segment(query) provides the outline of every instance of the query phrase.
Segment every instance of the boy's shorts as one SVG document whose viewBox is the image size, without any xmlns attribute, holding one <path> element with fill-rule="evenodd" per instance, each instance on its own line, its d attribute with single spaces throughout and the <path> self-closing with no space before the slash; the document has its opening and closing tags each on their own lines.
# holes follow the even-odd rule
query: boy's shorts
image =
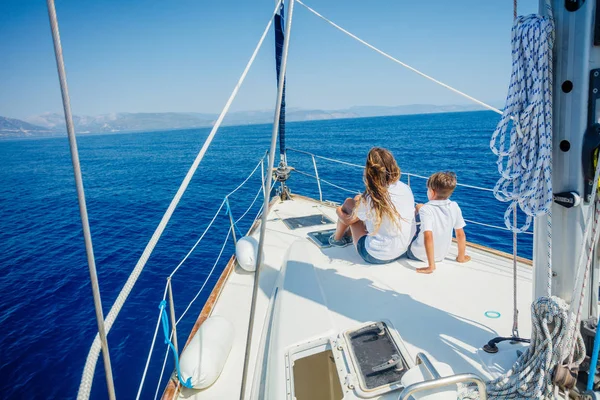
<svg viewBox="0 0 600 400">
<path fill-rule="evenodd" d="M 416 231 L 414 236 L 407 250 L 406 254 L 408 259 L 419 261 L 421 261 L 420 259 L 415 256 L 414 255 L 411 250 L 412 245 L 417 238 L 421 228 L 420 221 L 420 217 L 418 213 L 417 213 L 415 218 L 416 226 Z"/>
</svg>

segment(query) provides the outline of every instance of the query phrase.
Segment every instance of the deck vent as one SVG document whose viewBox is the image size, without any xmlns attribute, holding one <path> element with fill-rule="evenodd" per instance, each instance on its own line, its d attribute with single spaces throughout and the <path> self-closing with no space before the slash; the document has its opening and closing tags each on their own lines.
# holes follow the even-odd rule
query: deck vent
<svg viewBox="0 0 600 400">
<path fill-rule="evenodd" d="M 287 227 L 292 230 L 308 227 L 325 225 L 334 223 L 334 221 L 322 214 L 314 214 L 316 215 L 311 215 L 299 217 L 287 218 L 282 220 Z"/>
</svg>

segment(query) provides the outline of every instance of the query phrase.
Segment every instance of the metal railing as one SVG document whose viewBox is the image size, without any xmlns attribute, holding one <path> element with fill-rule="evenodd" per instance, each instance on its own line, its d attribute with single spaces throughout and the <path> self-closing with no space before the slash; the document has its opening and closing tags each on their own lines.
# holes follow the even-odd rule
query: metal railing
<svg viewBox="0 0 600 400">
<path fill-rule="evenodd" d="M 459 374 L 446 377 L 442 377 L 432 364 L 427 356 L 422 353 L 418 353 L 416 360 L 416 365 L 423 364 L 433 379 L 420 382 L 418 382 L 408 386 L 400 393 L 399 400 L 407 400 L 414 394 L 418 392 L 450 386 L 460 383 L 475 383 L 477 386 L 480 400 L 487 400 L 487 392 L 485 382 L 478 376 L 476 374 L 470 373 Z"/>
<path fill-rule="evenodd" d="M 361 192 L 357 190 L 348 189 L 324 179 L 320 177 L 317 165 L 317 159 L 319 159 L 354 168 L 363 170 L 364 166 L 319 155 L 305 151 L 292 148 L 287 148 L 287 151 L 305 155 L 311 157 L 314 170 L 314 174 L 309 173 L 295 168 L 294 171 L 299 174 L 316 180 L 318 186 L 319 196 L 319 200 L 323 202 L 323 196 L 321 182 L 327 185 L 342 191 L 355 195 Z M 470 219 L 464 218 L 465 221 L 472 224 L 504 231 L 512 232 L 509 228 L 505 227 L 481 222 Z M 410 187 L 412 178 L 427 180 L 428 177 L 412 173 L 402 172 L 402 175 L 407 177 L 407 182 Z M 493 189 L 466 184 L 461 183 L 457 183 L 457 186 L 472 189 L 488 192 L 493 192 Z M 520 232 L 529 235 L 533 235 L 533 232 Z M 517 233 L 518 232 L 513 232 L 516 237 Z"/>
<path fill-rule="evenodd" d="M 264 168 L 266 153 L 264 155 L 243 182 L 225 196 L 208 224 L 192 247 L 167 277 L 162 299 L 168 303 L 168 312 L 171 325 L 169 338 L 178 354 L 180 353 L 177 341 L 177 327 L 207 286 L 217 267 L 231 236 L 237 240 L 235 235 L 237 224 L 245 218 L 253 208 L 261 194 L 265 192 L 265 175 Z M 222 214 L 224 207 L 230 225 L 217 257 L 195 296 L 190 301 L 183 312 L 177 317 L 175 310 L 173 296 L 172 279 L 186 261 L 197 248 L 214 224 L 218 216 Z M 229 202 L 231 196 L 244 186 L 256 173 L 261 169 L 261 184 L 253 200 L 239 218 L 234 218 Z M 142 393 L 161 325 L 162 309 L 158 316 L 153 337 L 146 360 L 144 371 L 138 389 L 136 399 L 140 399 Z M 167 363 L 169 347 L 167 344 L 160 374 L 155 392 L 154 399 L 158 398 Z M 251 227 L 258 218 L 262 213 L 263 207 L 262 205 L 255 215 Z"/>
</svg>

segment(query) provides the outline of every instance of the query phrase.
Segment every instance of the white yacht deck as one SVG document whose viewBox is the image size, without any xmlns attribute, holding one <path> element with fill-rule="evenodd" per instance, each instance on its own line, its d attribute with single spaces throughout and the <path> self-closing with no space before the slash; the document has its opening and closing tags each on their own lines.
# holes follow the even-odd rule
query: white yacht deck
<svg viewBox="0 0 600 400">
<path fill-rule="evenodd" d="M 502 342 L 498 354 L 487 354 L 480 348 L 495 336 L 511 336 L 513 300 L 512 260 L 498 252 L 468 246 L 467 252 L 473 259 L 468 263 L 460 264 L 455 261 L 456 249 L 454 244 L 450 256 L 430 275 L 417 274 L 414 269 L 425 264 L 405 259 L 386 265 L 367 265 L 359 256 L 353 246 L 321 249 L 307 239 L 307 232 L 334 228 L 330 225 L 289 230 L 281 219 L 323 213 L 335 221 L 335 209 L 325 204 L 299 196 L 293 196 L 293 200 L 273 203 L 269 212 L 265 246 L 265 258 L 261 272 L 255 319 L 246 398 L 286 398 L 285 368 L 269 376 L 270 390 L 259 395 L 258 388 L 267 378 L 263 371 L 267 358 L 281 364 L 289 347 L 320 337 L 329 336 L 369 321 L 388 320 L 397 330 L 413 360 L 418 352 L 424 352 L 433 360 L 449 364 L 456 373 L 473 372 L 486 379 L 496 376 L 510 368 L 517 357 L 516 352 L 521 346 Z M 235 337 L 233 347 L 219 379 L 209 388 L 201 391 L 184 389 L 178 395 L 182 398 L 205 399 L 235 399 L 239 397 L 254 275 L 236 267 L 230 271 L 214 304 L 207 303 L 203 315 L 223 315 L 235 325 Z M 532 299 L 532 272 L 530 266 L 520 262 L 518 268 L 519 327 L 522 337 L 529 337 L 531 329 L 530 310 Z M 270 306 L 275 287 L 279 287 L 276 313 Z M 164 397 L 170 399 L 175 385 L 171 382 Z M 500 318 L 488 318 L 485 311 L 499 312 Z M 271 344 L 265 357 L 266 341 Z M 258 228 L 252 233 L 258 238 Z"/>
</svg>

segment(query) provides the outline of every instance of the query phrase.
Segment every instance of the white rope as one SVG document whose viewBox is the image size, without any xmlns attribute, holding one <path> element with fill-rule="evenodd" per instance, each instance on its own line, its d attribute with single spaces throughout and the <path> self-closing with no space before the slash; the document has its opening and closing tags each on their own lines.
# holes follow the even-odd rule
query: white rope
<svg viewBox="0 0 600 400">
<path fill-rule="evenodd" d="M 182 260 L 170 274 L 168 279 L 172 278 L 177 271 L 193 252 L 205 236 L 209 229 L 211 228 L 222 209 L 225 204 L 225 200 L 223 200 L 220 206 L 207 226 L 204 230 L 200 237 Z M 139 399 L 142 390 L 156 340 L 161 320 L 161 315 L 159 312 L 159 315 L 152 342 L 147 358 L 145 367 L 138 391 L 136 399 Z M 226 196 L 229 196 L 241 188 L 254 174 L 259 166 L 261 166 L 264 158 L 264 155 L 245 180 Z M 166 285 L 162 300 L 166 300 L 167 287 Z M 164 371 L 164 362 L 163 364 L 163 370 L 161 373 L 161 377 L 159 380 L 159 385 Z M 258 192 L 262 191 L 262 186 Z M 167 355 L 169 350 L 167 346 Z M 251 208 L 254 203 L 254 201 L 250 207 Z M 242 217 L 243 218 L 245 216 L 246 212 Z M 156 392 L 158 394 L 158 387 Z M 166 363 L 166 356 L 165 361 Z"/>
<path fill-rule="evenodd" d="M 230 227 L 227 235 L 220 252 L 211 270 L 207 276 L 200 290 L 189 304 L 186 309 L 177 321 L 176 323 L 177 325 L 185 315 L 193 303 L 197 298 L 203 290 L 205 286 L 210 278 L 215 268 L 219 261 L 230 236 L 231 232 L 231 227 Z M 161 318 L 159 313 L 159 318 L 150 350 L 146 364 L 146 365 L 140 386 L 138 390 L 138 394 L 135 400 L 139 399 L 150 360 L 151 355 L 153 350 L 156 339 L 158 328 L 160 325 Z M 157 398 L 166 366 L 166 362 L 168 357 L 169 351 L 168 345 L 166 351 L 164 358 L 160 376 L 158 381 L 154 399 Z M 166 295 L 166 287 L 163 296 L 163 300 L 165 299 Z M 171 332 L 171 338 L 173 333 Z"/>
<path fill-rule="evenodd" d="M 561 363 L 561 349 L 568 345 L 568 322 L 569 307 L 564 300 L 557 297 L 541 297 L 531 305 L 532 325 L 532 335 L 530 344 L 507 373 L 487 383 L 487 391 L 488 399 L 517 399 L 521 400 L 538 399 L 546 400 L 554 399 L 554 385 L 552 381 L 554 371 Z M 580 332 L 576 339 L 576 363 L 581 363 L 585 357 L 585 346 Z M 460 396 L 463 399 L 475 399 L 480 396 L 471 390 L 463 390 Z"/>
<path fill-rule="evenodd" d="M 484 223 L 479 222 L 467 219 L 464 219 L 464 221 L 474 224 L 483 226 L 500 230 L 508 231 L 511 232 L 511 230 L 505 227 L 498 226 Z M 525 234 L 533 235 L 533 232 L 521 232 Z"/>
<path fill-rule="evenodd" d="M 156 386 L 154 400 L 156 400 L 158 397 L 162 381 L 162 380 L 165 370 L 169 352 L 170 348 L 167 344 L 165 354 L 163 361 L 161 372 Z"/>
<path fill-rule="evenodd" d="M 254 174 L 258 168 L 258 167 L 262 165 L 263 160 L 266 154 L 259 160 L 259 161 L 255 167 L 242 183 L 241 183 L 234 189 L 225 196 L 225 197 L 229 197 L 236 192 L 247 183 L 247 182 Z"/>
<path fill-rule="evenodd" d="M 302 175 L 316 179 L 318 179 L 322 182 L 327 184 L 338 189 L 355 195 L 360 193 L 360 191 L 356 190 L 350 190 L 332 183 L 324 179 L 320 178 L 318 178 L 314 175 L 301 171 L 297 169 L 294 169 L 294 172 L 296 172 Z"/>
<path fill-rule="evenodd" d="M 576 310 L 570 314 L 569 329 L 569 339 L 571 339 L 575 333 L 575 331 L 579 332 L 579 325 L 585 297 L 585 291 L 596 245 L 600 237 L 600 200 L 596 199 L 596 203 L 591 203 L 590 209 L 595 209 L 592 233 L 592 238 L 588 243 L 586 239 L 583 244 L 588 246 L 587 252 L 582 249 L 586 254 L 586 261 L 583 275 L 581 276 L 578 271 L 576 282 L 572 296 L 571 311 Z M 570 365 L 573 359 L 573 350 L 576 343 L 568 342 L 573 344 L 564 351 L 569 354 L 568 363 Z M 595 296 L 594 291 L 591 296 Z"/>
<path fill-rule="evenodd" d="M 250 205 L 241 216 L 237 219 L 235 221 L 236 224 L 240 222 L 248 213 L 252 208 L 256 202 L 258 198 L 262 192 L 263 191 L 263 187 L 261 186 L 258 191 Z"/>
<path fill-rule="evenodd" d="M 182 260 L 172 272 L 169 276 L 171 279 L 174 275 L 182 265 L 196 248 L 202 240 L 207 232 L 213 224 L 221 211 L 226 202 L 226 198 L 230 196 L 242 187 L 254 174 L 258 168 L 258 167 L 262 165 L 262 157 L 261 159 L 250 174 L 247 177 L 244 181 L 233 190 L 226 195 L 220 206 L 210 222 L 203 232 L 200 237 Z"/>
<path fill-rule="evenodd" d="M 482 106 L 487 109 L 502 115 L 502 111 L 477 99 L 442 82 L 412 67 L 370 44 L 336 24 L 299 0 L 295 0 L 313 14 L 322 19 L 339 30 L 368 47 L 387 58 L 416 73 L 421 76 L 465 98 Z"/>
<path fill-rule="evenodd" d="M 588 215 L 593 213 L 593 223 L 591 220 L 592 216 L 589 215 L 583 237 L 582 242 L 574 287 L 571 297 L 571 317 L 569 321 L 569 338 L 573 337 L 575 331 L 579 331 L 578 327 L 580 321 L 582 309 L 589 272 L 593 258 L 594 250 L 600 236 L 600 200 L 596 196 L 600 166 L 599 162 L 595 174 L 592 199 L 590 203 Z M 570 353 L 568 362 L 570 365 L 572 358 L 572 347 L 564 349 L 563 356 Z M 590 226 L 594 227 L 591 230 L 592 236 L 591 241 L 589 237 L 590 231 Z"/>
<path fill-rule="evenodd" d="M 188 311 L 192 305 L 202 292 L 213 273 L 220 259 L 227 244 L 232 231 L 232 227 L 229 227 L 228 233 L 219 253 L 218 256 L 211 269 L 200 289 L 195 296 L 188 305 L 185 310 L 177 320 L 176 323 L 178 325 Z"/>
<path fill-rule="evenodd" d="M 326 157 L 318 155 L 308 152 L 291 148 L 287 148 L 286 151 L 292 151 L 301 154 L 310 155 L 308 156 L 313 156 L 320 159 L 325 160 L 332 162 L 349 166 L 361 169 L 364 169 L 364 165 L 360 165 L 339 160 Z"/>
<path fill-rule="evenodd" d="M 360 165 L 339 160 L 322 156 L 312 153 L 296 149 L 288 148 L 287 151 L 292 151 L 298 153 L 307 155 L 312 156 L 316 158 L 321 159 L 332 162 L 357 168 L 364 169 L 365 167 Z M 494 192 L 494 189 L 486 188 L 467 184 L 457 183 L 457 186 L 475 189 L 485 191 Z M 402 172 L 402 176 L 403 175 L 414 177 L 426 180 L 429 179 L 428 177 L 412 173 Z M 312 177 L 316 178 L 316 176 L 312 176 Z"/>
<path fill-rule="evenodd" d="M 208 225 L 203 232 L 199 238 L 185 256 L 171 273 L 168 278 L 172 278 L 174 275 L 188 258 L 193 252 L 199 244 L 203 239 L 208 231 L 212 226 L 222 209 L 225 204 L 225 199 L 224 199 Z"/>
<path fill-rule="evenodd" d="M 149 366 L 153 351 L 156 341 L 159 328 L 161 324 L 161 314 L 159 311 L 157 323 L 155 329 L 153 337 L 143 373 L 137 393 L 136 400 L 139 400 L 145 380 Z M 162 300 L 165 300 L 166 298 L 168 283 L 165 286 Z M 168 346 L 167 349 L 168 352 Z"/>
<path fill-rule="evenodd" d="M 164 215 L 132 272 L 117 298 L 105 320 L 106 333 L 108 334 L 115 320 L 144 267 L 156 244 L 161 236 L 181 198 L 205 154 L 240 88 L 264 41 L 272 23 L 273 18 L 280 6 L 281 0 L 279 0 L 253 53 L 222 111 L 193 163 Z M 82 376 L 78 393 L 77 400 L 87 400 L 90 395 L 95 370 L 101 346 L 100 338 L 96 335 L 87 357 Z"/>
<path fill-rule="evenodd" d="M 253 220 L 252 224 L 250 225 L 254 225 L 254 224 L 258 219 L 261 215 L 262 211 L 264 207 L 264 202 L 259 209 Z M 277 182 L 278 181 L 274 180 L 271 185 L 271 190 L 274 188 Z"/>
<path fill-rule="evenodd" d="M 528 229 L 533 218 L 548 213 L 552 203 L 551 165 L 552 157 L 552 99 L 551 54 L 554 40 L 553 21 L 547 17 L 530 15 L 518 17 L 512 29 L 513 69 L 504 112 L 490 142 L 491 150 L 498 156 L 497 165 L 501 177 L 494 187 L 494 195 L 498 200 L 511 203 L 507 208 L 504 216 L 505 226 L 516 232 L 522 232 Z M 525 224 L 521 227 L 513 226 L 512 217 L 515 202 L 527 216 Z"/>
</svg>

